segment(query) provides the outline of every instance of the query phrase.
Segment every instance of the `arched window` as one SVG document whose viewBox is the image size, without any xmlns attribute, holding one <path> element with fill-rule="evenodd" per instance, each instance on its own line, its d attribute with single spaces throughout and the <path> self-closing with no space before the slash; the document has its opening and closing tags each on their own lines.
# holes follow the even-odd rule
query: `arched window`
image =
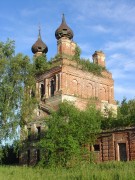
<svg viewBox="0 0 135 180">
<path fill-rule="evenodd" d="M 88 92 L 87 96 L 90 97 L 92 97 L 93 93 L 93 87 L 91 83 L 89 83 L 87 87 L 88 88 Z"/>
<path fill-rule="evenodd" d="M 106 89 L 103 87 L 101 87 L 100 92 L 100 99 L 102 100 L 106 100 Z"/>
<path fill-rule="evenodd" d="M 72 89 L 72 94 L 74 95 L 78 95 L 78 82 L 75 78 L 72 82 L 71 86 L 72 85 L 71 87 Z"/>
</svg>

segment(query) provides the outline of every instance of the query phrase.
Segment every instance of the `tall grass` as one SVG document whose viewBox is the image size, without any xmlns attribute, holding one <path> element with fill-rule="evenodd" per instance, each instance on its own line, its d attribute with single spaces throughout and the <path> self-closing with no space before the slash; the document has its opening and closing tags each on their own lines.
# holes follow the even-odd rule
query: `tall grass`
<svg viewBox="0 0 135 180">
<path fill-rule="evenodd" d="M 135 180 L 135 162 L 133 161 L 131 162 L 111 162 L 95 164 L 84 164 L 77 166 L 76 167 L 67 169 L 63 168 L 55 168 L 45 169 L 37 167 L 29 167 L 9 166 L 0 166 L 0 180 L 71 180 L 69 179 L 78 180 L 125 180 Z"/>
</svg>

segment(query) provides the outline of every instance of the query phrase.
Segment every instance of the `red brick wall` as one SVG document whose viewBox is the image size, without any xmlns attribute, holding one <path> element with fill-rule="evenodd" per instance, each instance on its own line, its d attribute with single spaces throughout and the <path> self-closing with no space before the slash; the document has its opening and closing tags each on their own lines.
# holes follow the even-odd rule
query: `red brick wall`
<svg viewBox="0 0 135 180">
<path fill-rule="evenodd" d="M 111 131 L 101 133 L 99 138 L 97 139 L 96 144 L 99 144 L 100 146 L 100 153 L 99 151 L 100 157 L 100 161 L 106 161 L 115 160 L 120 161 L 120 149 L 119 144 L 124 144 L 125 146 L 125 153 L 126 159 L 127 161 L 131 160 L 135 160 L 135 135 L 134 128 L 132 128 L 126 129 L 126 128 L 122 130 L 113 131 L 109 130 Z"/>
<path fill-rule="evenodd" d="M 62 94 L 70 95 L 82 98 L 87 98 L 85 99 L 92 98 L 96 98 L 100 100 L 104 100 L 109 102 L 115 105 L 113 88 L 114 86 L 114 82 L 111 76 L 107 77 L 105 76 L 97 76 L 92 74 L 92 73 L 80 70 L 75 67 L 67 65 L 63 65 L 62 68 Z M 110 74 L 109 72 L 108 74 Z M 107 75 L 107 72 L 106 73 Z"/>
</svg>

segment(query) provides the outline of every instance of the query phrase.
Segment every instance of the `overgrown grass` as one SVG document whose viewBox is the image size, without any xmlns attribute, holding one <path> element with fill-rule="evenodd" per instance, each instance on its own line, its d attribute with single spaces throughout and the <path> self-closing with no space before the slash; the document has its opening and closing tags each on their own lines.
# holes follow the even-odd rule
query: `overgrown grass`
<svg viewBox="0 0 135 180">
<path fill-rule="evenodd" d="M 81 70 L 93 73 L 94 74 L 100 76 L 102 76 L 102 72 L 106 70 L 107 71 L 106 67 L 103 67 L 97 64 L 90 62 L 90 59 L 81 58 L 80 55 L 76 55 L 76 54 L 73 56 L 65 54 L 56 54 L 54 58 L 50 58 L 52 59 L 47 63 L 50 65 L 49 68 L 53 68 L 51 67 L 56 66 L 56 62 L 57 62 L 58 66 L 60 62 L 58 60 L 65 58 L 66 58 L 71 61 L 75 61 L 76 63 L 77 64 L 73 66 L 78 67 L 81 69 Z M 55 62 L 55 64 L 53 63 L 51 62 Z"/>
<path fill-rule="evenodd" d="M 89 61 L 91 60 L 87 59 L 81 58 L 80 61 L 79 59 L 77 63 L 80 65 L 81 65 L 81 69 L 85 71 L 90 72 L 96 75 L 101 76 L 102 76 L 102 73 L 105 69 L 106 71 L 106 68 L 101 66 L 97 64 L 95 64 Z"/>
<path fill-rule="evenodd" d="M 131 161 L 133 162 L 113 162 L 94 164 L 85 164 L 72 168 L 69 169 L 59 168 L 45 169 L 37 167 L 31 168 L 33 167 L 29 167 L 9 166 L 1 166 L 0 169 L 0 180 L 71 180 L 69 179 L 78 180 L 125 180 L 134 180 L 135 178 L 135 161 Z"/>
</svg>

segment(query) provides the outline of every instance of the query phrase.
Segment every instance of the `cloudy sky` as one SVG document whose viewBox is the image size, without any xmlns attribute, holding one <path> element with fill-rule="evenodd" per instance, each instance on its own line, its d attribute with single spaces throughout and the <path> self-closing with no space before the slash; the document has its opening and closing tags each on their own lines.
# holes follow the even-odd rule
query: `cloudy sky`
<svg viewBox="0 0 135 180">
<path fill-rule="evenodd" d="M 135 98 L 135 0 L 73 0 L 5 0 L 0 2 L 0 40 L 5 42 L 8 38 L 15 40 L 16 48 L 16 53 L 20 52 L 31 57 L 32 57 L 31 47 L 36 40 L 37 40 L 39 23 L 41 27 L 41 31 L 42 39 L 47 45 L 49 50 L 47 54 L 48 60 L 55 55 L 57 50 L 56 46 L 57 44 L 55 37 L 55 31 L 61 22 L 61 18 L 63 13 L 65 14 L 66 21 L 74 33 L 74 41 L 79 45 L 82 50 L 82 57 L 88 58 L 91 60 L 92 55 L 95 50 L 102 50 L 106 55 L 106 65 L 108 70 L 112 72 L 115 86 L 115 99 L 121 101 L 125 96 L 127 99 L 131 99 Z"/>
</svg>

